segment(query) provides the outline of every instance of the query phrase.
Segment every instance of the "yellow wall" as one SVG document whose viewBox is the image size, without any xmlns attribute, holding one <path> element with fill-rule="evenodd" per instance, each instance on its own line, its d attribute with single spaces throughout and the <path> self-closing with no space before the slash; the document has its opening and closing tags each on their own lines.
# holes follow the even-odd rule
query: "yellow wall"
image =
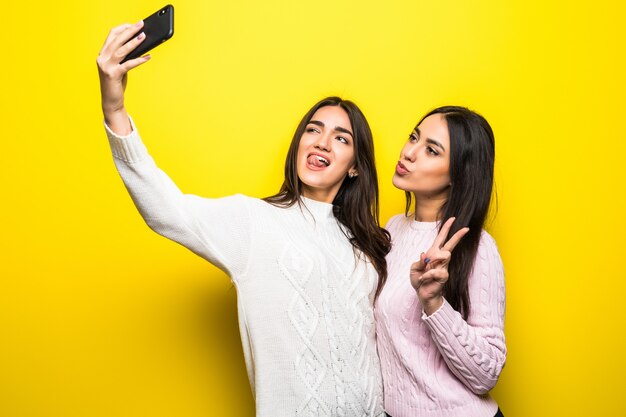
<svg viewBox="0 0 626 417">
<path fill-rule="evenodd" d="M 283 158 L 295 124 L 310 105 L 325 95 L 336 94 L 354 99 L 366 113 L 375 133 L 385 220 L 403 208 L 403 195 L 389 183 L 399 149 L 420 115 L 436 105 L 463 104 L 482 112 L 496 130 L 499 212 L 490 229 L 498 242 L 506 269 L 508 363 L 493 394 L 508 417 L 623 415 L 626 411 L 621 388 L 625 367 L 623 237 L 626 231 L 625 172 L 625 7 L 620 1 L 387 1 L 187 1 L 176 1 L 176 35 L 153 52 L 153 60 L 130 75 L 127 104 L 155 158 L 185 191 L 207 196 L 222 196 L 238 192 L 261 197 L 276 191 L 281 182 Z M 159 2 L 113 0 L 105 2 L 12 2 L 4 7 L 0 73 L 2 83 L 0 171 L 2 175 L 0 291 L 0 417 L 250 416 L 254 406 L 245 374 L 237 327 L 234 289 L 223 274 L 186 250 L 152 233 L 142 222 L 116 174 L 102 129 L 95 59 L 110 27 L 126 21 L 135 21 L 163 5 Z"/>
</svg>

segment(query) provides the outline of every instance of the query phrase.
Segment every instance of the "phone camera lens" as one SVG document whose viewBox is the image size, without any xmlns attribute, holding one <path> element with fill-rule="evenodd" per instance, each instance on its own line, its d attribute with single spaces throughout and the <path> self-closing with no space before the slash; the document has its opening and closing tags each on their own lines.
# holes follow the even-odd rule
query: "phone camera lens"
<svg viewBox="0 0 626 417">
<path fill-rule="evenodd" d="M 166 9 L 162 9 L 159 13 L 160 16 L 164 15 L 166 13 Z"/>
</svg>

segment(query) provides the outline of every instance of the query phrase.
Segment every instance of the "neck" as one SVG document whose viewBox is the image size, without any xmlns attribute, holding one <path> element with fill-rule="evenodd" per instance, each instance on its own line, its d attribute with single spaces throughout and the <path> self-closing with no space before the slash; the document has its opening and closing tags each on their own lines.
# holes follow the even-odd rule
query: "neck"
<svg viewBox="0 0 626 417">
<path fill-rule="evenodd" d="M 415 220 L 423 222 L 433 222 L 439 220 L 441 214 L 440 212 L 447 199 L 447 196 L 418 196 L 414 193 L 415 205 Z"/>
<path fill-rule="evenodd" d="M 339 188 L 335 189 L 317 189 L 310 187 L 304 186 L 302 190 L 302 196 L 315 201 L 327 203 L 332 204 L 336 196 Z"/>
</svg>

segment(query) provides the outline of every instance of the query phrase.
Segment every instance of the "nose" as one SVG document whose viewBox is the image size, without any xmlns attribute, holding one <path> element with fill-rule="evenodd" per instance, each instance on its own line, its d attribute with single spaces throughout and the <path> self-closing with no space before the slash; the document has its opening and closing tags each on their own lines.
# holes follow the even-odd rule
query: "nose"
<svg viewBox="0 0 626 417">
<path fill-rule="evenodd" d="M 328 134 L 322 134 L 320 135 L 319 135 L 317 140 L 314 146 L 318 149 L 328 152 L 330 152 L 330 139 Z"/>
<path fill-rule="evenodd" d="M 415 162 L 417 154 L 417 151 L 418 145 L 409 143 L 410 144 L 406 144 L 402 151 L 401 155 L 402 159 L 412 162 Z"/>
</svg>

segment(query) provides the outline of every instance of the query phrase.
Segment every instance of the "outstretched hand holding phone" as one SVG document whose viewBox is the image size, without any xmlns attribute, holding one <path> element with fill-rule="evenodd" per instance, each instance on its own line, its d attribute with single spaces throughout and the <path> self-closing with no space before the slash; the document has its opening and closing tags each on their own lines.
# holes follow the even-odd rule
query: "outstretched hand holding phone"
<svg viewBox="0 0 626 417">
<path fill-rule="evenodd" d="M 97 62 L 99 73 L 102 108 L 106 124 L 116 133 L 123 136 L 132 132 L 130 121 L 124 105 L 124 93 L 127 82 L 127 72 L 151 59 L 149 55 L 129 60 L 121 64 L 122 59 L 145 39 L 143 32 L 135 35 L 143 26 L 143 20 L 133 25 L 125 24 L 116 27 L 111 30 L 97 58 Z"/>
<path fill-rule="evenodd" d="M 105 121 L 111 130 L 120 135 L 128 135 L 132 130 L 129 117 L 124 106 L 124 96 L 128 71 L 150 60 L 150 55 L 141 55 L 173 36 L 173 7 L 168 5 L 145 19 L 135 24 L 124 24 L 111 29 L 97 59 L 100 82 L 102 109 Z"/>
</svg>

